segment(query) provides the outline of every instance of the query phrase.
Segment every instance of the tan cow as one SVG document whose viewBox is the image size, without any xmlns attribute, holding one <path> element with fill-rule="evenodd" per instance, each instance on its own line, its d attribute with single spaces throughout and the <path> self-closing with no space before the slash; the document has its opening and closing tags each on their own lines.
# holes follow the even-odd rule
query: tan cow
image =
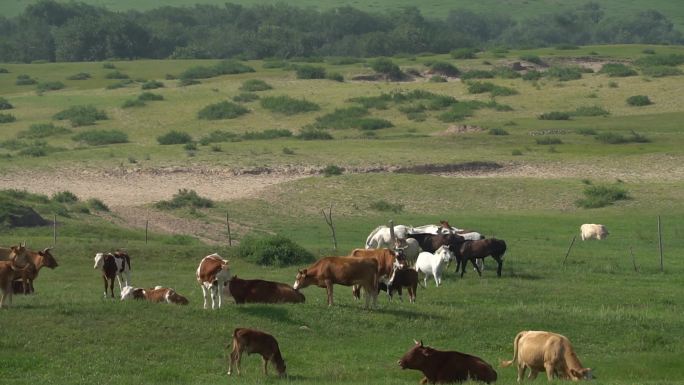
<svg viewBox="0 0 684 385">
<path fill-rule="evenodd" d="M 550 382 L 555 376 L 562 379 L 569 379 L 574 381 L 593 378 L 591 369 L 583 367 L 576 354 L 570 341 L 564 336 L 555 333 L 543 331 L 522 331 L 515 336 L 513 361 L 501 361 L 501 367 L 507 367 L 516 362 L 518 370 L 518 382 L 522 381 L 527 368 L 530 368 L 529 379 L 534 380 L 539 372 L 545 371 Z"/>
<path fill-rule="evenodd" d="M 388 282 L 389 279 L 393 271 L 395 262 L 397 258 L 396 252 L 387 248 L 382 248 L 378 249 L 355 249 L 350 253 L 350 257 L 357 258 L 372 258 L 378 260 L 378 278 L 379 282 Z M 353 295 L 356 299 L 360 299 L 360 287 L 357 285 L 353 285 L 352 290 Z"/>
<path fill-rule="evenodd" d="M 602 240 L 606 238 L 609 234 L 608 230 L 604 225 L 598 224 L 583 224 L 580 228 L 581 234 L 581 238 L 584 242 L 584 240 L 593 239 Z"/>
</svg>

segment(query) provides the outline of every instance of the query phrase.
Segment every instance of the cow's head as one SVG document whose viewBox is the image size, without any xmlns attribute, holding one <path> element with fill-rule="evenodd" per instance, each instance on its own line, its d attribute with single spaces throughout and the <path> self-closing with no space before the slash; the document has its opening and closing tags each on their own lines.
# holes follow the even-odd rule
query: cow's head
<svg viewBox="0 0 684 385">
<path fill-rule="evenodd" d="M 285 377 L 286 375 L 286 366 L 285 362 L 279 354 L 278 353 L 277 357 L 274 357 L 273 363 L 275 364 L 276 372 L 277 370 L 279 376 L 281 377 Z"/>
<path fill-rule="evenodd" d="M 46 248 L 41 251 L 37 253 L 42 257 L 44 266 L 53 269 L 59 266 L 54 256 L 50 253 L 51 248 Z"/>
<path fill-rule="evenodd" d="M 166 296 L 166 300 L 171 303 L 181 305 L 188 305 L 189 303 L 188 299 L 185 297 L 179 294 L 173 290 L 169 290 L 169 291 Z"/>
<path fill-rule="evenodd" d="M 298 271 L 293 287 L 294 290 L 298 290 L 299 288 L 303 288 L 310 285 L 311 283 L 311 279 L 307 274 L 307 269 L 302 269 Z"/>
<path fill-rule="evenodd" d="M 427 362 L 432 355 L 434 351 L 432 348 L 426 347 L 424 346 L 422 341 L 418 341 L 414 340 L 415 344 L 409 351 L 405 353 L 403 357 L 397 362 L 399 366 L 403 369 L 415 369 L 420 370 L 425 367 Z"/>
<path fill-rule="evenodd" d="M 136 299 L 144 298 L 144 289 L 140 288 L 136 288 L 131 286 L 126 286 L 122 289 L 121 294 L 121 300 Z"/>
<path fill-rule="evenodd" d="M 595 377 L 593 377 L 592 369 L 590 368 L 583 368 L 578 370 L 574 369 L 570 369 L 570 372 L 572 376 L 572 380 L 591 380 Z"/>
<path fill-rule="evenodd" d="M 94 258 L 94 269 L 102 268 L 104 264 L 105 254 L 103 253 L 96 253 L 95 257 Z"/>
</svg>

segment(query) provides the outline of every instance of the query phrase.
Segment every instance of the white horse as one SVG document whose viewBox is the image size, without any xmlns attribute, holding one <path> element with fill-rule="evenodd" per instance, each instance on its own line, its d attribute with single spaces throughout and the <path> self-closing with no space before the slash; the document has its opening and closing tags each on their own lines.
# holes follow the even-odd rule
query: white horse
<svg viewBox="0 0 684 385">
<path fill-rule="evenodd" d="M 447 245 L 444 245 L 439 247 L 434 254 L 427 252 L 421 252 L 418 256 L 416 263 L 415 270 L 424 274 L 424 284 L 426 287 L 428 275 L 433 275 L 437 288 L 441 283 L 441 275 L 444 268 L 450 260 L 455 259 L 453 254 Z"/>
<path fill-rule="evenodd" d="M 394 251 L 396 245 L 393 244 L 391 238 L 390 230 L 388 226 L 379 226 L 371 232 L 367 238 L 365 246 L 366 249 L 387 248 L 393 249 Z M 395 239 L 400 240 L 405 240 L 410 231 L 410 227 L 402 225 L 396 225 L 394 228 Z"/>
</svg>

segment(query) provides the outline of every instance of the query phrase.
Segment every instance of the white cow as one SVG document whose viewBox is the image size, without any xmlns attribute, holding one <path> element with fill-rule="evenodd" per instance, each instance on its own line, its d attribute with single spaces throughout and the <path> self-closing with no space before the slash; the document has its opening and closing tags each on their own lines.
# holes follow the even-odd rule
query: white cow
<svg viewBox="0 0 684 385">
<path fill-rule="evenodd" d="M 388 226 L 379 226 L 371 232 L 367 238 L 365 248 L 367 249 L 371 249 L 387 248 L 394 249 L 396 245 L 392 244 L 390 230 Z M 395 236 L 398 240 L 405 240 L 411 228 L 403 225 L 397 225 L 393 227 Z"/>
<path fill-rule="evenodd" d="M 444 268 L 449 261 L 455 258 L 447 245 L 444 245 L 439 247 L 434 254 L 427 252 L 421 252 L 418 257 L 416 263 L 415 270 L 424 274 L 424 285 L 427 285 L 428 274 L 433 275 L 437 288 L 441 283 L 441 275 Z"/>
<path fill-rule="evenodd" d="M 581 234 L 581 238 L 583 241 L 589 239 L 594 239 L 601 240 L 606 238 L 609 234 L 605 226 L 600 224 L 583 224 L 580 228 Z"/>
</svg>

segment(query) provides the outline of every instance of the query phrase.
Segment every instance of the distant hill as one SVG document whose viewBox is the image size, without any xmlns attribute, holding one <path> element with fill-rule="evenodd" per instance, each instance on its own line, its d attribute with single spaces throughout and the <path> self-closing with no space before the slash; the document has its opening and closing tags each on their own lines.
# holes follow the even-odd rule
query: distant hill
<svg viewBox="0 0 684 385">
<path fill-rule="evenodd" d="M 418 6 L 425 16 L 435 18 L 445 18 L 449 10 L 460 8 L 472 10 L 478 12 L 492 12 L 505 14 L 521 19 L 531 16 L 566 8 L 572 8 L 588 2 L 583 0 L 483 0 L 476 1 L 468 0 L 423 0 L 419 2 L 412 0 L 370 0 L 366 1 L 354 0 L 350 1 L 330 0 L 300 0 L 288 2 L 280 0 L 180 0 L 81 0 L 87 4 L 103 6 L 109 9 L 118 11 L 129 10 L 147 10 L 163 6 L 190 6 L 198 3 L 203 4 L 222 5 L 228 2 L 245 5 L 286 3 L 294 6 L 319 8 L 324 9 L 348 5 L 365 11 L 382 12 L 387 9 L 398 9 L 403 7 Z M 652 9 L 659 11 L 668 17 L 680 30 L 684 30 L 684 6 L 680 0 L 592 0 L 604 8 L 608 16 L 618 16 L 643 10 Z M 0 2 L 0 15 L 11 17 L 20 14 L 26 5 L 37 2 L 34 0 L 5 0 Z"/>
</svg>

